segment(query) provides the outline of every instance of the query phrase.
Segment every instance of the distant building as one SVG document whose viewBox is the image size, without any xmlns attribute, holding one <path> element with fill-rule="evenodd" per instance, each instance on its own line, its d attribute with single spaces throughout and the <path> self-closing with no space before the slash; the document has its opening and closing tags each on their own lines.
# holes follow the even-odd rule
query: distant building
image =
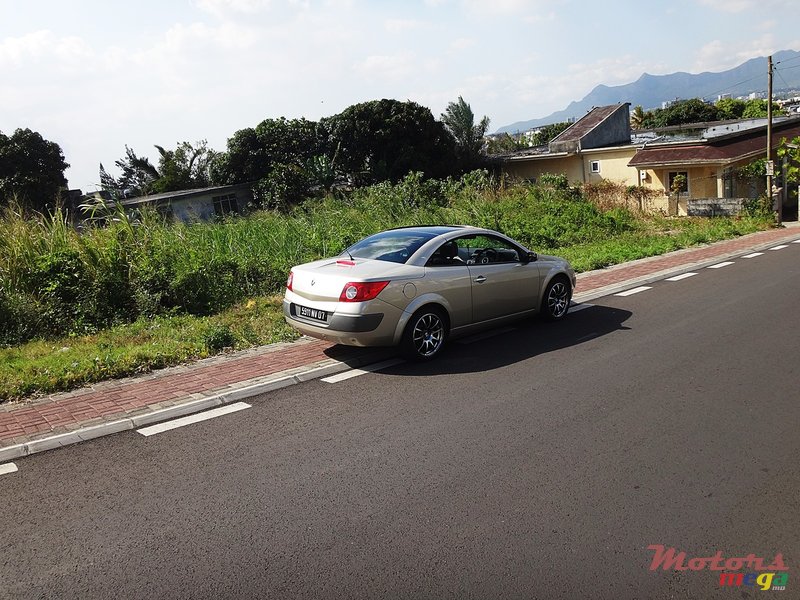
<svg viewBox="0 0 800 600">
<path fill-rule="evenodd" d="M 248 206 L 253 200 L 252 188 L 248 183 L 239 185 L 221 186 L 169 192 L 121 200 L 119 204 L 126 208 L 137 208 L 145 206 L 156 208 L 159 212 L 174 220 L 182 222 L 205 221 L 231 214 L 239 214 L 246 211 Z"/>
<path fill-rule="evenodd" d="M 739 177 L 738 169 L 765 155 L 767 119 L 760 119 L 676 127 L 653 131 L 638 131 L 632 135 L 629 124 L 629 103 L 595 108 L 553 140 L 547 148 L 533 148 L 495 157 L 501 171 L 513 177 L 534 182 L 545 173 L 566 175 L 571 183 L 596 183 L 605 180 L 628 186 L 641 186 L 657 193 L 650 209 L 672 215 L 694 214 L 699 206 L 717 206 L 712 210 L 733 211 L 742 204 L 742 199 L 755 197 L 764 192 L 765 180 L 746 180 Z M 782 139 L 800 136 L 800 116 L 778 117 L 773 120 L 773 143 L 776 148 Z M 674 181 L 684 181 L 683 189 L 676 195 L 672 190 Z M 787 200 L 790 214 L 796 210 L 796 197 Z"/>
</svg>

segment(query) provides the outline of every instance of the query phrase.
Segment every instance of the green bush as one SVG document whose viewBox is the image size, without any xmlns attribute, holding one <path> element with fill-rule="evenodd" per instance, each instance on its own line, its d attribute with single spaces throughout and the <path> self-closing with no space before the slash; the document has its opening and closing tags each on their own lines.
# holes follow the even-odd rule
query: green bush
<svg viewBox="0 0 800 600">
<path fill-rule="evenodd" d="M 235 345 L 236 339 L 232 330 L 226 325 L 213 325 L 207 329 L 203 336 L 203 343 L 210 351 L 217 352 L 226 348 L 231 348 Z"/>
</svg>

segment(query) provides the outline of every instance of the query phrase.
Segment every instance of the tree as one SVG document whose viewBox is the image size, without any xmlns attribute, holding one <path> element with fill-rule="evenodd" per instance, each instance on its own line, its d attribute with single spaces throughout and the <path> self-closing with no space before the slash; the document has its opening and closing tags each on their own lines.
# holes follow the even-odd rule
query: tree
<svg viewBox="0 0 800 600">
<path fill-rule="evenodd" d="M 766 118 L 768 115 L 768 102 L 764 99 L 753 99 L 745 102 L 745 106 L 742 114 L 742 118 L 747 119 L 751 119 Z M 779 105 L 773 102 L 772 109 L 773 115 L 783 114 L 783 112 Z"/>
<path fill-rule="evenodd" d="M 160 153 L 158 172 L 159 177 L 153 182 L 152 191 L 156 193 L 208 187 L 210 183 L 210 165 L 216 154 L 212 149 L 208 148 L 206 140 L 200 140 L 193 145 L 187 142 L 180 143 L 174 151 L 166 150 L 160 146 L 155 146 Z"/>
<path fill-rule="evenodd" d="M 267 176 L 279 165 L 291 165 L 302 167 L 313 157 L 323 154 L 325 150 L 324 133 L 317 123 L 303 119 L 289 120 L 281 117 L 280 119 L 266 119 L 253 128 L 248 128 L 237 131 L 227 142 L 227 150 L 217 156 L 212 165 L 211 176 L 212 181 L 217 184 L 235 184 L 259 181 Z"/>
<path fill-rule="evenodd" d="M 741 119 L 745 109 L 746 105 L 745 101 L 737 99 L 728 98 L 724 98 L 717 101 L 715 105 L 718 112 L 718 116 L 720 120 L 730 120 Z"/>
<path fill-rule="evenodd" d="M 785 138 L 781 139 L 777 152 L 778 157 L 784 166 L 784 177 L 787 182 L 796 182 L 800 181 L 800 136 L 789 141 Z"/>
<path fill-rule="evenodd" d="M 201 140 L 193 145 L 187 142 L 178 143 L 176 150 L 166 150 L 163 146 L 155 145 L 159 155 L 159 164 L 156 168 L 147 157 L 137 156 L 134 150 L 125 145 L 126 154 L 125 158 L 115 161 L 115 165 L 123 172 L 117 179 L 109 174 L 101 163 L 100 168 L 101 187 L 119 198 L 206 187 L 210 184 L 210 166 L 216 155 L 213 149 L 208 148 L 206 140 Z"/>
<path fill-rule="evenodd" d="M 510 153 L 525 149 L 529 146 L 524 137 L 518 135 L 512 136 L 508 133 L 501 134 L 492 136 L 488 138 L 487 149 L 487 154 L 494 155 Z"/>
<path fill-rule="evenodd" d="M 211 165 L 211 181 L 216 184 L 230 184 L 253 183 L 255 202 L 268 206 L 280 206 L 302 200 L 315 185 L 328 190 L 336 176 L 332 172 L 336 160 L 327 155 L 325 132 L 318 123 L 304 119 L 266 119 L 253 128 L 238 130 L 227 142 L 227 151 L 216 156 Z"/>
<path fill-rule="evenodd" d="M 572 122 L 567 121 L 545 125 L 539 128 L 534 135 L 529 138 L 529 142 L 531 146 L 544 146 L 549 144 L 554 139 L 573 124 Z"/>
<path fill-rule="evenodd" d="M 444 177 L 454 172 L 455 141 L 442 123 L 435 120 L 429 109 L 414 102 L 384 99 L 357 104 L 349 107 L 339 114 L 322 120 L 321 125 L 327 133 L 328 147 L 338 147 L 338 165 L 351 183 L 357 185 L 367 185 L 385 180 L 398 181 L 411 171 L 420 171 L 431 177 Z"/>
<path fill-rule="evenodd" d="M 68 183 L 63 173 L 69 166 L 65 161 L 61 148 L 57 143 L 46 140 L 37 132 L 27 129 L 18 129 L 9 137 L 0 132 L 0 204 L 9 204 L 15 197 L 26 207 L 43 212 L 54 205 L 61 191 L 66 189 Z"/>
<path fill-rule="evenodd" d="M 646 112 L 643 125 L 647 128 L 655 128 L 714 121 L 719 120 L 719 112 L 715 106 L 704 102 L 698 98 L 675 101 L 665 108 Z"/>
<path fill-rule="evenodd" d="M 645 114 L 643 109 L 641 105 L 637 105 L 631 114 L 630 118 L 631 128 L 635 130 L 643 129 L 645 118 Z"/>
<path fill-rule="evenodd" d="M 457 102 L 450 102 L 441 117 L 441 121 L 453 137 L 456 145 L 456 152 L 461 168 L 465 171 L 470 171 L 480 166 L 482 162 L 482 152 L 484 144 L 484 137 L 489 126 L 489 118 L 485 115 L 479 123 L 475 125 L 475 117 L 470 105 L 459 96 Z"/>
<path fill-rule="evenodd" d="M 146 195 L 152 192 L 154 182 L 161 176 L 156 167 L 152 165 L 148 158 L 136 155 L 135 151 L 126 145 L 125 149 L 126 153 L 124 158 L 115 161 L 115 166 L 123 172 L 116 178 L 107 172 L 102 163 L 100 163 L 100 175 L 101 187 L 117 198 L 134 197 Z"/>
</svg>

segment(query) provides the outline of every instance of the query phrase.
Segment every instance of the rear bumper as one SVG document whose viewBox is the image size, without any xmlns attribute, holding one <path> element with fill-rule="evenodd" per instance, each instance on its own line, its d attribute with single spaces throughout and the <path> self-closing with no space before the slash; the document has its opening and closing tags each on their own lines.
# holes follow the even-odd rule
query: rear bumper
<svg viewBox="0 0 800 600">
<path fill-rule="evenodd" d="M 358 315 L 352 315 L 332 314 L 326 326 L 323 327 L 315 324 L 315 321 L 302 317 L 297 314 L 296 307 L 294 303 L 284 300 L 283 305 L 283 311 L 286 318 L 292 323 L 298 322 L 324 329 L 347 333 L 364 332 L 369 332 L 377 329 L 384 317 L 383 313 L 379 313 Z"/>
<path fill-rule="evenodd" d="M 294 303 L 284 299 L 283 304 L 283 312 L 287 323 L 302 333 L 308 336 L 347 345 L 360 346 L 393 346 L 395 327 L 389 324 L 384 313 L 373 313 L 357 315 L 335 314 L 330 315 L 328 322 L 324 324 L 299 316 Z"/>
</svg>

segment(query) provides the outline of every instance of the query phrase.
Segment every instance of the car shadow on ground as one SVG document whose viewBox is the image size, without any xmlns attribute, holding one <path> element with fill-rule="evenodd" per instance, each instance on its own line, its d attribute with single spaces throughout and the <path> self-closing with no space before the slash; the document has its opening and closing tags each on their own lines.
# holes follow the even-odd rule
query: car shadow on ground
<svg viewBox="0 0 800 600">
<path fill-rule="evenodd" d="M 510 365 L 536 356 L 582 344 L 617 331 L 629 330 L 624 324 L 633 313 L 629 311 L 603 306 L 592 306 L 567 315 L 563 321 L 550 323 L 534 318 L 519 321 L 464 338 L 449 340 L 441 354 L 431 361 L 418 363 L 410 362 L 384 369 L 379 372 L 396 375 L 426 376 L 486 371 Z M 324 352 L 329 356 L 353 364 L 366 357 L 375 357 L 375 362 L 400 355 L 396 349 L 369 349 L 334 346 Z"/>
</svg>

